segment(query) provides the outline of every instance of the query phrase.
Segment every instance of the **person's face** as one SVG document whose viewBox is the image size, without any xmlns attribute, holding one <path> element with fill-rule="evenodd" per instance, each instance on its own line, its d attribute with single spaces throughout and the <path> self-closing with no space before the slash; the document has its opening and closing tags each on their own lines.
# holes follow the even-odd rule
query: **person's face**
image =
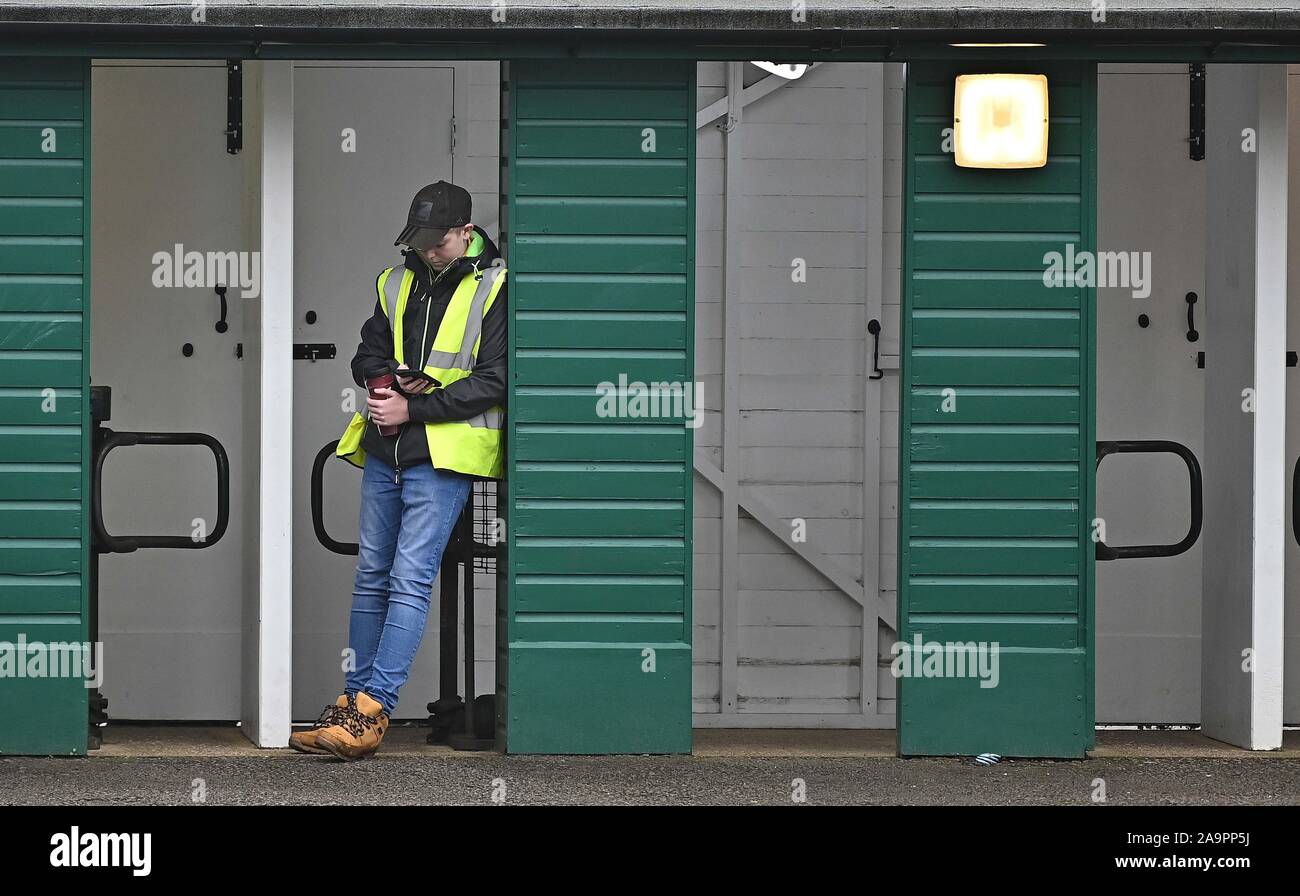
<svg viewBox="0 0 1300 896">
<path fill-rule="evenodd" d="M 472 222 L 462 227 L 450 228 L 438 244 L 423 251 L 424 256 L 434 269 L 440 271 L 452 262 L 464 255 L 474 233 Z"/>
</svg>

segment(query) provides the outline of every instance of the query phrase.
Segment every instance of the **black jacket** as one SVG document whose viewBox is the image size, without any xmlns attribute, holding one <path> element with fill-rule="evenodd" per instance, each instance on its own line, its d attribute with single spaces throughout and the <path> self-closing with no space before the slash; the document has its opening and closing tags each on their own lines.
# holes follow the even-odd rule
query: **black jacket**
<svg viewBox="0 0 1300 896">
<path fill-rule="evenodd" d="M 484 318 L 478 354 L 471 375 L 425 395 L 407 396 L 411 420 L 393 437 L 383 437 L 374 423 L 368 423 L 361 445 L 366 454 L 378 456 L 390 464 L 403 468 L 430 461 L 423 422 L 467 419 L 506 402 L 507 328 L 507 284 L 502 283 L 500 291 Z M 435 336 L 455 288 L 476 262 L 481 270 L 501 256 L 496 245 L 477 224 L 474 228 L 483 241 L 482 254 L 462 256 L 434 277 L 429 267 L 413 250 L 404 251 L 405 267 L 414 272 L 414 280 L 403 318 L 404 336 L 404 360 L 411 369 L 422 367 L 431 350 Z M 361 341 L 351 362 L 352 378 L 364 391 L 366 374 L 375 367 L 397 368 L 391 327 L 376 294 L 373 314 L 361 327 Z M 427 341 L 420 345 L 428 310 Z"/>
</svg>

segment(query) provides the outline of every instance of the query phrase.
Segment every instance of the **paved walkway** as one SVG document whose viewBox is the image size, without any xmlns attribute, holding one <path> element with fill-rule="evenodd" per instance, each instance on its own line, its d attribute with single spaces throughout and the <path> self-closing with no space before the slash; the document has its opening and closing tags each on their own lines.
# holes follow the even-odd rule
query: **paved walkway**
<svg viewBox="0 0 1300 896">
<path fill-rule="evenodd" d="M 692 756 L 508 756 L 498 753 L 464 753 L 424 743 L 425 728 L 397 723 L 379 754 L 357 763 L 253 747 L 236 727 L 150 726 L 116 725 L 106 729 L 105 746 L 87 758 L 0 757 L 0 803 L 63 805 L 119 804 L 191 804 L 199 791 L 210 804 L 492 804 L 494 796 L 509 804 L 790 804 L 800 779 L 809 804 L 1092 804 L 1103 781 L 1107 804 L 1300 805 L 1300 732 L 1288 732 L 1284 751 L 1257 754 L 1214 742 L 1196 732 L 1102 731 L 1092 758 L 1074 761 L 1010 760 L 984 767 L 968 759 L 896 758 L 893 731 L 697 730 Z"/>
</svg>

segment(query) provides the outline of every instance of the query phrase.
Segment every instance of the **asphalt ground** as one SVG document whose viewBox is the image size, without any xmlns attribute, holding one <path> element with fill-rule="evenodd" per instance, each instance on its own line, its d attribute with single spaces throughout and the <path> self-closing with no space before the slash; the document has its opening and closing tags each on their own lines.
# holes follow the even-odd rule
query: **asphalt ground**
<svg viewBox="0 0 1300 896">
<path fill-rule="evenodd" d="M 106 730 L 105 746 L 88 757 L 0 757 L 0 804 L 67 806 L 108 805 L 496 805 L 1243 805 L 1300 805 L 1300 732 L 1289 732 L 1282 752 L 1249 752 L 1215 742 L 1194 732 L 1101 732 L 1092 758 L 1077 760 L 1004 759 L 990 766 L 962 758 L 899 758 L 893 754 L 893 732 L 825 731 L 697 731 L 692 756 L 533 756 L 461 752 L 425 744 L 423 727 L 395 725 L 380 752 L 359 762 L 253 747 L 236 728 L 125 726 Z"/>
</svg>

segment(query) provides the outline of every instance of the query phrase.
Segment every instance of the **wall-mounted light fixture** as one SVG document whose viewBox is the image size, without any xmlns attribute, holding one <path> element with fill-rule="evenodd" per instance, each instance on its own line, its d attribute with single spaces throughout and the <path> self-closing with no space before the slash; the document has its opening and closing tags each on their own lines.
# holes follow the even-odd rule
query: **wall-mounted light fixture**
<svg viewBox="0 0 1300 896">
<path fill-rule="evenodd" d="M 974 74 L 957 76 L 954 103 L 954 147 L 956 164 L 961 167 L 1007 169 L 1043 167 L 1046 163 L 1048 142 L 1048 88 L 1046 76 L 1033 74 Z"/>
</svg>

